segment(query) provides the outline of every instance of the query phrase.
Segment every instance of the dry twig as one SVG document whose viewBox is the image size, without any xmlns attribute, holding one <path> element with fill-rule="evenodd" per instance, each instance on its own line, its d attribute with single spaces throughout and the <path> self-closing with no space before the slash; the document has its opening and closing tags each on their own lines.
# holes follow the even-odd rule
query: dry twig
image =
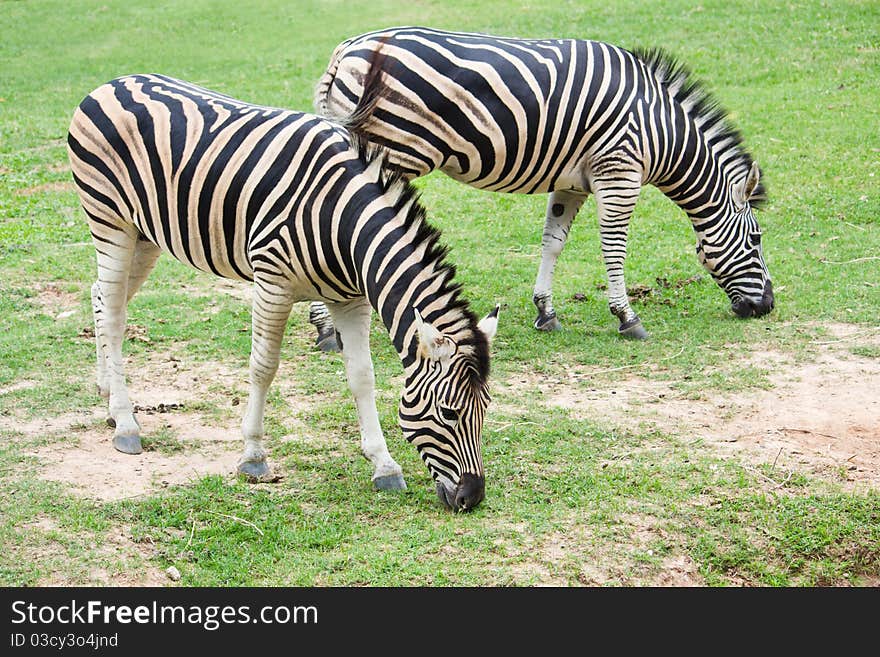
<svg viewBox="0 0 880 657">
<path fill-rule="evenodd" d="M 857 225 L 841 219 L 842 223 L 857 229 L 863 231 L 866 229 L 862 226 Z"/>
<path fill-rule="evenodd" d="M 814 431 L 806 429 L 796 428 L 790 428 L 784 427 L 780 430 L 783 432 L 788 432 L 809 434 L 831 438 L 836 440 L 840 440 L 840 437 L 833 435 Z"/>
<path fill-rule="evenodd" d="M 195 521 L 191 510 L 190 517 L 192 520 L 191 530 L 189 538 L 187 543 L 181 551 L 182 552 L 186 551 L 190 546 L 193 539 L 194 532 L 195 526 Z"/>
<path fill-rule="evenodd" d="M 780 456 L 783 449 L 784 448 L 780 447 L 775 458 L 771 467 L 771 472 L 776 469 L 775 468 L 779 457 Z"/>
<path fill-rule="evenodd" d="M 851 340 L 860 337 L 864 337 L 880 331 L 880 326 L 866 330 L 857 332 L 836 340 L 822 341 L 812 341 L 813 344 L 824 345 L 834 344 Z"/>
<path fill-rule="evenodd" d="M 501 431 L 515 425 L 529 425 L 540 426 L 540 423 L 529 421 L 502 422 L 490 420 L 486 420 L 486 424 L 497 425 L 497 427 L 493 428 L 493 431 Z"/>
<path fill-rule="evenodd" d="M 824 259 L 819 259 L 823 264 L 838 265 L 844 265 L 851 264 L 868 261 L 880 260 L 880 256 L 868 256 L 866 257 L 861 257 L 846 261 L 832 261 Z"/>
<path fill-rule="evenodd" d="M 259 527 L 253 523 L 245 519 L 236 516 L 212 511 L 208 510 L 207 512 L 211 514 L 227 518 L 241 523 L 249 526 L 253 528 L 262 536 L 264 535 L 263 531 Z"/>
<path fill-rule="evenodd" d="M 591 376 L 633 368 L 653 364 L 651 363 L 639 363 L 630 365 L 589 372 L 584 375 L 586 376 Z M 682 354 L 685 348 L 684 346 L 677 352 L 670 356 L 659 359 L 657 362 L 662 362 L 670 360 L 677 357 Z"/>
<path fill-rule="evenodd" d="M 757 475 L 768 482 L 774 485 L 774 488 L 777 489 L 784 487 L 786 485 L 793 475 L 793 470 L 789 472 L 785 479 L 783 481 L 779 482 L 772 478 L 766 475 L 759 470 L 755 468 L 748 466 L 743 466 L 743 468 Z"/>
</svg>

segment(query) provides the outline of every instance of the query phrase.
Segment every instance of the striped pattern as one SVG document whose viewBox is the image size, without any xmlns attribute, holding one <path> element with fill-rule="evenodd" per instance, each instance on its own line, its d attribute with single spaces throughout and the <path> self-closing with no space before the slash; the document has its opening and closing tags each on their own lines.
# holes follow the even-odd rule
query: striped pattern
<svg viewBox="0 0 880 657">
<path fill-rule="evenodd" d="M 110 412 L 116 424 L 115 445 L 123 451 L 140 451 L 139 436 L 122 370 L 121 344 L 127 303 L 146 278 L 161 251 L 197 269 L 223 277 L 254 282 L 251 394 L 243 425 L 245 448 L 238 470 L 259 480 L 269 475 L 261 440 L 265 394 L 278 366 L 281 339 L 293 303 L 312 299 L 327 303 L 343 343 L 349 381 L 357 402 L 364 452 L 377 464 L 374 480 L 402 488 L 399 467 L 388 454 L 376 414 L 368 340 L 370 309 L 376 310 L 387 328 L 407 373 L 400 418 L 405 435 L 418 449 L 435 479 L 445 485 L 443 500 L 463 509 L 482 500 L 481 428 L 487 404 L 488 340 L 461 295 L 435 231 L 427 223 L 413 187 L 385 170 L 381 153 L 363 143 L 352 144 L 344 127 L 313 115 L 247 103 L 162 75 L 133 75 L 113 80 L 90 93 L 75 111 L 68 134 L 70 164 L 97 250 L 98 279 L 93 289 L 98 357 L 98 387 L 110 397 Z M 420 333 L 431 330 L 457 346 L 455 352 L 439 360 L 420 355 L 416 308 L 425 322 Z M 451 402 L 461 420 L 451 427 L 441 414 L 437 399 Z M 466 474 L 480 489 L 463 495 L 461 483 Z"/>
<path fill-rule="evenodd" d="M 621 321 L 621 330 L 630 329 L 639 321 L 628 302 L 623 274 L 629 221 L 642 185 L 654 184 L 687 213 L 697 234 L 699 258 L 730 299 L 737 314 L 762 314 L 772 308 L 772 288 L 759 243 L 760 232 L 751 207 L 763 194 L 758 171 L 731 125 L 703 87 L 680 65 L 659 50 L 632 52 L 603 42 L 567 39 L 527 40 L 408 27 L 370 32 L 339 44 L 315 90 L 315 110 L 324 115 L 343 117 L 364 106 L 364 98 L 376 98 L 363 133 L 391 150 L 391 162 L 410 178 L 438 169 L 461 182 L 485 190 L 531 194 L 550 193 L 542 243 L 542 259 L 534 291 L 539 329 L 557 326 L 551 300 L 553 270 L 575 216 L 589 193 L 596 195 L 610 309 Z"/>
<path fill-rule="evenodd" d="M 449 450 L 456 444 L 468 445 L 467 436 L 480 433 L 489 399 L 487 387 L 479 385 L 463 386 L 449 384 L 452 382 L 471 379 L 479 382 L 479 374 L 466 359 L 458 359 L 445 366 L 424 357 L 408 378 L 406 388 L 400 402 L 400 420 L 408 439 L 415 444 L 427 462 L 437 470 L 447 473 L 464 472 L 480 473 L 484 471 L 480 450 Z M 458 343 L 453 344 L 457 353 L 459 347 Z M 455 436 L 450 441 L 449 433 Z"/>
</svg>

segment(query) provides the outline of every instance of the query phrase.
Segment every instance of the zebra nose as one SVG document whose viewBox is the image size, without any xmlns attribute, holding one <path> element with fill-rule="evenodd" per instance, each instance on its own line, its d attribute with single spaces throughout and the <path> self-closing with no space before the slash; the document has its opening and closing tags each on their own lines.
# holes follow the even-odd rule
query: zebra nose
<svg viewBox="0 0 880 657">
<path fill-rule="evenodd" d="M 738 317 L 743 318 L 752 317 L 755 313 L 755 305 L 746 298 L 740 298 L 731 305 L 732 310 Z"/>
<path fill-rule="evenodd" d="M 484 499 L 485 493 L 485 482 L 484 477 L 470 473 L 466 473 L 462 475 L 456 490 L 453 506 L 454 510 L 459 511 L 465 511 L 470 510 L 477 506 Z"/>
<path fill-rule="evenodd" d="M 772 311 L 775 305 L 775 301 L 771 281 L 767 279 L 760 300 L 755 301 L 745 298 L 741 298 L 732 304 L 732 309 L 735 314 L 741 318 L 758 317 L 765 315 Z"/>
<path fill-rule="evenodd" d="M 768 279 L 766 282 L 762 297 L 761 303 L 755 308 L 755 315 L 760 316 L 764 315 L 772 311 L 775 305 L 775 300 L 772 287 L 772 282 Z"/>
</svg>

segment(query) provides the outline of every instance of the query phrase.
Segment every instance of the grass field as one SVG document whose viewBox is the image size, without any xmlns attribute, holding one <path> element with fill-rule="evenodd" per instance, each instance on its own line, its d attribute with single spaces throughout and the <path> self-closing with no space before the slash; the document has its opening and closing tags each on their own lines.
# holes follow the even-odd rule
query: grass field
<svg viewBox="0 0 880 657">
<path fill-rule="evenodd" d="M 261 2 L 258 8 L 204 1 L 110 2 L 0 2 L 0 585 L 170 584 L 163 571 L 173 564 L 182 575 L 178 585 L 561 586 L 875 586 L 880 584 L 880 425 L 875 384 L 880 384 L 880 132 L 880 6 L 874 1 L 548 2 Z M 372 491 L 369 465 L 359 454 L 355 411 L 338 355 L 316 352 L 305 306 L 293 310 L 267 412 L 267 443 L 281 482 L 251 486 L 234 479 L 250 343 L 247 292 L 189 270 L 165 256 L 129 309 L 128 376 L 145 432 L 142 458 L 114 454 L 94 385 L 89 290 L 95 276 L 94 253 L 67 167 L 65 137 L 71 114 L 84 95 L 108 79 L 131 72 L 163 72 L 257 103 L 310 110 L 313 87 L 339 40 L 370 30 L 405 23 L 510 36 L 593 38 L 628 47 L 661 45 L 688 65 L 727 110 L 763 171 L 770 198 L 758 215 L 777 300 L 776 311 L 761 320 L 740 321 L 694 257 L 694 234 L 684 213 L 654 189 L 644 189 L 632 223 L 626 283 L 643 291 L 635 306 L 652 338 L 644 343 L 621 340 L 605 300 L 594 202 L 585 203 L 557 268 L 554 301 L 564 329 L 551 334 L 534 332 L 532 298 L 546 198 L 478 192 L 436 174 L 417 181 L 430 221 L 440 227 L 468 299 L 478 315 L 503 304 L 492 364 L 492 403 L 483 437 L 488 497 L 474 513 L 453 516 L 439 506 L 426 468 L 396 427 L 402 368 L 381 324 L 375 320 L 372 339 L 380 416 L 392 454 L 403 467 L 409 489 L 400 495 Z"/>
</svg>

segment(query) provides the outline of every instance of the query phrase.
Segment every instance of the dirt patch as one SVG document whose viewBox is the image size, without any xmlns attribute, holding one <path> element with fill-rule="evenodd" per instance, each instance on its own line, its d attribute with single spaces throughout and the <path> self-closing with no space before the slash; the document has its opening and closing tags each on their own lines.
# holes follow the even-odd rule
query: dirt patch
<svg viewBox="0 0 880 657">
<path fill-rule="evenodd" d="M 157 355 L 134 367 L 129 364 L 130 397 L 137 410 L 145 452 L 135 456 L 120 453 L 112 447 L 113 430 L 105 424 L 105 402 L 96 402 L 95 408 L 56 417 L 22 421 L 12 417 L 0 417 L 0 428 L 28 435 L 58 436 L 65 438 L 28 453 L 39 459 L 41 478 L 67 484 L 75 494 L 103 501 L 117 500 L 155 493 L 164 488 L 214 474 L 233 476 L 242 447 L 240 424 L 247 397 L 247 370 L 224 367 L 209 363 L 186 364 L 174 355 Z M 294 415 L 307 406 L 304 399 L 294 403 L 287 412 Z M 190 409 L 208 404 L 220 404 L 220 409 L 203 412 Z M 288 424 L 297 422 L 289 416 L 283 419 Z"/>
<path fill-rule="evenodd" d="M 200 415 L 191 413 L 154 415 L 138 413 L 146 449 L 142 454 L 134 456 L 120 453 L 112 447 L 112 429 L 101 423 L 86 430 L 75 432 L 75 444 L 53 444 L 32 454 L 42 461 L 41 478 L 68 484 L 74 493 L 103 501 L 119 500 L 150 494 L 169 486 L 181 484 L 212 474 L 233 475 L 241 447 L 240 435 L 236 422 L 225 426 L 207 423 Z M 174 453 L 166 453 L 161 446 L 149 449 L 151 437 L 171 434 L 174 438 Z"/>
<path fill-rule="evenodd" d="M 206 284 L 186 284 L 181 286 L 181 289 L 194 296 L 205 297 L 213 299 L 216 292 L 220 292 L 227 295 L 245 302 L 249 307 L 252 303 L 253 295 L 253 283 L 223 278 L 214 278 L 206 279 Z M 213 305 L 217 305 L 216 299 Z"/>
<path fill-rule="evenodd" d="M 162 586 L 170 583 L 166 574 L 156 566 L 149 565 L 149 560 L 155 557 L 155 548 L 149 541 L 141 542 L 133 540 L 129 526 L 112 527 L 106 532 L 91 538 L 72 537 L 67 529 L 59 526 L 54 519 L 44 515 L 38 515 L 17 529 L 28 539 L 21 542 L 19 547 L 13 547 L 15 559 L 22 562 L 37 562 L 58 565 L 53 573 L 36 582 L 36 586 Z M 85 563 L 76 562 L 72 571 L 69 555 L 70 543 L 83 540 L 96 544 L 93 553 Z"/>
<path fill-rule="evenodd" d="M 79 293 L 70 292 L 63 289 L 59 284 L 50 282 L 41 285 L 36 288 L 36 292 L 35 301 L 42 309 L 45 314 L 54 318 L 61 319 L 72 315 L 80 308 L 80 298 Z"/>
<path fill-rule="evenodd" d="M 76 191 L 75 183 L 68 181 L 57 181 L 55 182 L 50 182 L 30 187 L 18 189 L 15 193 L 18 195 L 29 196 L 40 193 L 51 192 L 71 192 Z"/>
<path fill-rule="evenodd" d="M 705 586 L 704 578 L 699 574 L 697 564 L 687 555 L 674 555 L 664 559 L 656 581 L 651 581 L 643 584 L 649 586 L 683 587 Z"/>
<path fill-rule="evenodd" d="M 21 380 L 6 386 L 0 387 L 0 397 L 18 391 L 30 389 L 38 385 L 36 381 L 28 380 Z"/>
<path fill-rule="evenodd" d="M 653 428 L 688 439 L 701 439 L 722 453 L 735 454 L 753 464 L 772 463 L 777 472 L 797 470 L 835 479 L 848 487 L 865 486 L 880 489 L 880 360 L 854 355 L 848 347 L 880 343 L 880 332 L 846 325 L 828 326 L 834 338 L 815 342 L 812 362 L 796 365 L 784 354 L 769 352 L 755 355 L 764 362 L 778 365 L 769 376 L 772 389 L 731 394 L 713 394 L 698 400 L 685 398 L 672 384 L 628 374 L 610 383 L 591 382 L 589 375 L 572 374 L 569 380 L 527 377 L 527 384 L 540 389 L 547 405 L 569 409 L 575 416 L 625 428 Z M 522 386 L 523 374 L 515 378 Z"/>
</svg>

